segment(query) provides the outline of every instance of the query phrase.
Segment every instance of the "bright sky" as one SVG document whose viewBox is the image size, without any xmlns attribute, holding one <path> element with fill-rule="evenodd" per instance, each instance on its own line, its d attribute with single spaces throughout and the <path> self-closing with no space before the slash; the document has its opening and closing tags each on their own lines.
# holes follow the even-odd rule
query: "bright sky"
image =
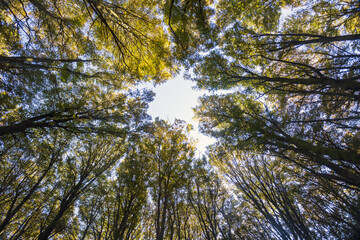
<svg viewBox="0 0 360 240">
<path fill-rule="evenodd" d="M 155 87 L 147 85 L 146 87 L 152 89 L 156 94 L 154 101 L 150 103 L 149 113 L 154 119 L 158 117 L 162 119 L 167 120 L 172 123 L 174 122 L 175 118 L 178 119 L 184 120 L 189 124 L 193 125 L 194 129 L 191 134 L 194 139 L 198 139 L 197 148 L 199 154 L 205 152 L 206 146 L 210 144 L 215 142 L 215 140 L 205 136 L 198 132 L 198 123 L 194 118 L 194 113 L 192 109 L 198 104 L 198 98 L 206 92 L 202 91 L 197 91 L 192 88 L 196 83 L 190 81 L 183 78 L 183 74 L 182 73 L 173 79 L 169 80 L 165 83 Z"/>
</svg>

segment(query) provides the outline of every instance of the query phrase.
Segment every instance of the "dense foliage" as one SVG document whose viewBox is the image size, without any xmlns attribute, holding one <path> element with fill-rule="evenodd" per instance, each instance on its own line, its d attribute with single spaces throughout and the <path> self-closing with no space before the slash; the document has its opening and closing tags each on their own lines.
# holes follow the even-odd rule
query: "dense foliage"
<svg viewBox="0 0 360 240">
<path fill-rule="evenodd" d="M 123 1 L 117 0 L 0 0 L 0 239 L 303 239 L 360 239 L 360 2 L 353 0 L 302 1 L 292 0 L 222 0 L 214 2 L 206 0 L 170 0 L 166 1 L 140 0 Z M 202 158 L 196 158 L 196 142 L 190 138 L 191 126 L 180 120 L 171 123 L 158 119 L 152 120 L 145 112 L 154 95 L 150 90 L 138 90 L 137 84 L 143 82 L 162 83 L 175 75 L 180 67 L 186 67 L 190 79 L 196 82 L 198 88 L 210 90 L 208 95 L 202 97 L 195 110 L 202 132 L 217 139 Z"/>
</svg>

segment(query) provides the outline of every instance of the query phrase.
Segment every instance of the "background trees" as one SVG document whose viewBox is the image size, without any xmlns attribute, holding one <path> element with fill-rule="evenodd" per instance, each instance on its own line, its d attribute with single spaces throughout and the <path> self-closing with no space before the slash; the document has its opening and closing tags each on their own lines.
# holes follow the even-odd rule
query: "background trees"
<svg viewBox="0 0 360 240">
<path fill-rule="evenodd" d="M 352 224 L 358 221 L 356 210 L 352 214 L 343 208 L 347 198 L 353 203 L 346 203 L 358 209 L 359 196 L 358 185 L 359 178 L 359 90 L 358 53 L 359 41 L 358 29 L 354 27 L 358 20 L 358 3 L 354 1 L 273 1 L 269 3 L 265 1 L 223 1 L 218 4 L 216 21 L 221 30 L 217 40 L 217 48 L 211 49 L 195 66 L 195 73 L 193 77 L 199 87 L 212 90 L 225 89 L 233 91 L 227 94 L 204 96 L 196 111 L 201 123 L 203 132 L 215 137 L 219 140 L 213 147 L 213 158 L 242 193 L 270 224 L 278 238 L 310 239 L 323 237 L 350 238 L 358 235 L 358 229 Z M 314 206 L 310 201 L 317 204 L 316 216 L 306 212 L 309 206 Z M 341 235 L 332 230 L 328 233 L 326 229 L 340 229 Z M 282 175 L 291 172 L 291 177 L 286 177 L 282 180 Z M 340 220 L 338 215 L 349 216 L 349 218 Z M 297 219 L 284 219 L 294 215 Z M 277 170 L 271 167 L 275 161 Z M 309 227 L 317 225 L 316 230 Z M 274 206 L 265 206 L 274 202 Z M 278 209 L 286 205 L 283 210 Z"/>
<path fill-rule="evenodd" d="M 76 0 L 72 1 L 2 0 L 0 4 L 0 216 L 0 238 L 11 239 L 322 239 L 357 239 L 360 234 L 359 190 L 360 186 L 359 81 L 359 1 L 220 1 L 215 4 L 210 1 L 110 1 Z M 213 91 L 200 99 L 196 113 L 201 122 L 201 131 L 218 139 L 202 159 L 195 158 L 195 144 L 189 136 L 190 127 L 178 119 L 173 124 L 157 119 L 152 122 L 146 113 L 147 103 L 153 99 L 153 92 L 134 89 L 137 83 L 147 81 L 161 83 L 175 74 L 180 66 L 190 69 L 189 77 L 201 88 Z"/>
<path fill-rule="evenodd" d="M 80 234 L 83 229 L 79 225 L 80 202 L 86 196 L 93 200 L 92 204 L 96 205 L 95 192 L 100 193 L 99 186 L 109 184 L 105 179 L 111 176 L 111 170 L 122 158 L 130 135 L 139 128 L 144 120 L 148 120 L 145 110 L 153 94 L 147 91 L 139 91 L 128 88 L 138 82 L 152 80 L 157 83 L 165 80 L 173 74 L 176 68 L 172 63 L 169 38 L 163 29 L 160 18 L 161 13 L 158 3 L 145 2 L 101 1 L 65 1 L 57 2 L 21 1 L 0 1 L 1 40 L 0 55 L 1 121 L 0 125 L 1 149 L 1 197 L 2 201 L 1 234 L 2 238 L 33 238 L 44 239 L 60 237 L 67 238 L 87 237 L 88 229 Z M 124 235 L 129 226 L 121 226 L 115 221 L 112 226 L 116 234 Z M 89 222 L 93 222 L 95 217 L 91 216 Z"/>
<path fill-rule="evenodd" d="M 1 70 L 2 80 L 0 86 L 2 90 L 2 117 L 1 135 L 28 131 L 32 128 L 49 128 L 60 127 L 70 131 L 84 131 L 89 128 L 96 132 L 96 126 L 114 122 L 120 123 L 129 116 L 125 116 L 123 110 L 128 107 L 132 109 L 133 113 L 141 111 L 141 105 L 128 102 L 129 92 L 125 91 L 131 84 L 152 79 L 158 82 L 165 80 L 174 72 L 170 59 L 169 42 L 156 16 L 156 3 L 150 3 L 144 9 L 141 2 L 134 2 L 130 5 L 124 2 L 90 1 L 77 1 L 52 3 L 45 1 L 2 1 L 1 21 L 5 28 L 2 32 Z M 152 98 L 146 97 L 141 100 L 147 101 Z"/>
</svg>

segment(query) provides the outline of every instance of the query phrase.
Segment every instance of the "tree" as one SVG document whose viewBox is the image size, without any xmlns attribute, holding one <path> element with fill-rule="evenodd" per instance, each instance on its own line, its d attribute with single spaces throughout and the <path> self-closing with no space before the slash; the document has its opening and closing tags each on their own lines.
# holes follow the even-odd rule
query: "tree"
<svg viewBox="0 0 360 240">
<path fill-rule="evenodd" d="M 0 206 L 0 238 L 23 239 L 246 239 L 356 239 L 359 234 L 360 145 L 359 110 L 360 90 L 359 41 L 359 2 L 354 0 L 302 1 L 295 0 L 251 1 L 170 0 L 166 1 L 70 0 L 55 1 L 35 0 L 0 0 Z M 201 122 L 201 131 L 218 139 L 202 159 L 195 159 L 195 144 L 189 136 L 192 127 L 177 119 L 173 124 L 157 119 L 153 123 L 145 112 L 154 95 L 151 91 L 134 89 L 139 82 L 161 83 L 175 74 L 181 66 L 187 67 L 198 87 L 216 92 L 201 98 L 196 113 Z M 221 95 L 216 90 L 229 90 Z"/>
<path fill-rule="evenodd" d="M 176 59 L 180 61 L 185 67 L 189 68 L 192 64 L 198 60 L 199 51 L 204 51 L 214 46 L 215 35 L 217 32 L 217 27 L 211 23 L 211 19 L 214 15 L 214 9 L 210 6 L 214 2 L 211 0 L 189 0 L 185 1 L 179 0 L 172 0 L 165 2 L 163 9 L 164 13 L 164 21 L 169 27 L 172 39 L 175 44 L 174 48 L 172 49 Z"/>
<path fill-rule="evenodd" d="M 255 158 L 269 157 L 264 162 L 271 162 L 274 157 L 281 163 L 280 172 L 289 169 L 296 169 L 299 182 L 295 185 L 313 189 L 317 186 L 318 191 L 308 192 L 302 198 L 304 209 L 310 202 L 318 206 L 318 217 L 316 223 L 325 222 L 333 237 L 350 239 L 358 234 L 358 230 L 353 223 L 357 222 L 357 211 L 350 211 L 343 207 L 348 204 L 355 209 L 358 205 L 359 181 L 359 68 L 358 63 L 359 35 L 356 25 L 359 20 L 357 1 L 273 1 L 269 3 L 262 1 L 220 1 L 217 7 L 216 24 L 220 28 L 215 47 L 194 64 L 195 69 L 192 79 L 196 81 L 199 87 L 211 90 L 231 90 L 228 94 L 204 96 L 196 110 L 203 132 L 219 139 L 213 151 L 234 153 Z M 243 180 L 239 181 L 239 187 L 244 192 L 257 193 L 266 191 L 257 182 L 264 182 L 261 174 L 254 172 L 264 172 L 245 163 L 243 172 L 236 174 Z M 273 195 L 282 196 L 281 188 L 273 190 Z M 355 197 L 348 203 L 348 191 Z M 326 231 L 319 231 L 316 236 L 327 235 Z M 347 215 L 350 219 L 340 219 L 339 214 Z M 344 235 L 338 236 L 335 229 L 340 229 Z M 276 202 L 266 198 L 265 204 Z M 252 202 L 262 203 L 258 199 L 252 198 Z M 288 196 L 292 197 L 297 194 L 291 191 Z M 336 206 L 331 207 L 330 202 L 336 202 Z M 241 157 L 238 161 L 245 161 L 246 157 Z M 250 171 L 254 176 L 245 175 Z M 262 216 L 267 216 L 267 212 L 262 212 Z M 274 222 L 271 227 L 279 225 Z M 251 180 L 255 176 L 257 181 Z"/>
<path fill-rule="evenodd" d="M 156 236 L 155 234 L 156 239 L 160 240 L 164 239 L 166 231 L 168 227 L 168 223 L 170 208 L 176 191 L 181 191 L 182 186 L 186 185 L 187 175 L 190 169 L 190 164 L 194 155 L 194 145 L 185 133 L 191 129 L 188 126 L 186 130 L 184 122 L 176 120 L 172 126 L 164 121 L 156 120 L 151 130 L 152 135 L 151 135 L 144 139 L 142 147 L 144 153 L 143 158 L 147 161 L 151 163 L 151 172 L 149 180 L 149 186 L 151 190 L 152 201 L 154 202 L 155 210 L 154 221 Z"/>
<path fill-rule="evenodd" d="M 284 170 L 278 165 L 280 164 L 264 157 L 260 159 L 256 156 L 248 156 L 244 155 L 234 156 L 232 160 L 230 155 L 230 159 L 222 159 L 224 163 L 219 162 L 218 165 L 222 167 L 230 180 L 250 201 L 254 208 L 258 210 L 267 220 L 273 226 L 275 237 L 283 239 L 287 239 L 291 238 L 298 239 L 314 239 L 313 233 L 310 230 L 310 224 L 306 222 L 304 215 L 300 209 L 295 203 L 296 194 L 294 193 L 290 184 L 291 181 Z M 286 176 L 289 181 L 285 183 Z M 278 171 L 279 167 L 282 171 Z M 213 161 L 219 161 L 215 159 Z M 319 234 L 323 236 L 324 234 Z"/>
<path fill-rule="evenodd" d="M 26 140 L 17 140 L 14 145 L 22 147 L 4 149 L 1 153 L 1 189 L 0 194 L 1 212 L 0 235 L 5 238 L 6 236 L 11 237 L 18 238 L 31 227 L 30 225 L 34 222 L 43 204 L 45 204 L 50 192 L 45 190 L 48 186 L 54 183 L 54 167 L 59 164 L 61 158 L 65 153 L 68 148 L 67 140 L 55 135 L 38 141 L 29 142 L 25 145 Z"/>
<path fill-rule="evenodd" d="M 20 69 L 30 69 L 59 70 L 71 73 L 80 73 L 84 66 L 67 66 L 51 69 L 53 63 L 93 63 L 98 69 L 97 73 L 104 73 L 114 71 L 121 76 L 124 72 L 129 76 L 133 74 L 133 77 L 141 78 L 145 76 L 158 77 L 168 74 L 169 58 L 168 43 L 160 22 L 157 15 L 158 2 L 148 2 L 138 1 L 129 3 L 117 1 L 110 2 L 104 1 L 75 1 L 71 2 L 63 1 L 54 3 L 45 1 L 29 1 L 20 0 L 16 1 L 2 1 L 2 20 L 8 31 L 3 31 L 5 41 L 2 43 L 10 46 L 7 51 L 3 50 L 4 58 L 8 58 L 2 66 L 5 71 Z M 11 34 L 15 37 L 11 40 Z"/>
<path fill-rule="evenodd" d="M 246 199 L 252 204 L 246 208 L 255 210 L 267 221 L 262 223 L 264 229 L 267 229 L 266 238 L 275 238 L 287 239 L 291 238 L 298 239 L 315 239 L 324 237 L 329 238 L 333 237 L 336 238 L 351 239 L 358 234 L 359 230 L 357 226 L 358 212 L 357 208 L 359 201 L 359 195 L 356 191 L 344 192 L 338 185 L 327 182 L 321 178 L 317 179 L 311 174 L 304 174 L 299 167 L 284 165 L 281 159 L 272 156 L 260 155 L 253 153 L 244 153 L 240 151 L 230 151 L 224 146 L 218 146 L 218 148 L 211 156 L 211 160 L 227 178 L 230 183 L 235 185 L 238 190 L 237 195 L 238 199 Z M 326 187 L 322 185 L 326 183 Z M 270 225 L 269 229 L 266 225 Z"/>
<path fill-rule="evenodd" d="M 296 121 L 293 117 L 301 115 L 297 110 L 288 114 L 283 112 L 271 111 L 265 106 L 250 97 L 234 93 L 223 96 L 211 96 L 202 98 L 202 106 L 198 110 L 198 114 L 203 120 L 202 126 L 204 131 L 214 136 L 222 139 L 236 148 L 245 150 L 258 149 L 264 152 L 273 154 L 285 160 L 298 165 L 311 172 L 318 177 L 323 177 L 329 180 L 346 184 L 348 188 L 359 188 L 359 174 L 355 169 L 359 167 L 357 160 L 359 156 L 352 142 L 345 144 L 346 136 L 343 132 L 337 133 L 335 129 L 328 128 L 328 130 L 324 132 L 325 125 L 319 122 L 305 123 L 300 125 L 301 121 Z M 339 141 L 332 141 L 330 136 L 336 137 Z M 347 132 L 350 136 L 351 132 Z"/>
<path fill-rule="evenodd" d="M 72 211 L 74 211 L 75 201 L 79 200 L 80 196 L 85 193 L 94 181 L 101 176 L 104 172 L 108 170 L 118 161 L 122 154 L 123 149 L 120 143 L 111 144 L 114 139 L 97 139 L 98 143 L 94 145 L 94 142 L 82 143 L 76 143 L 71 147 L 75 147 L 79 150 L 70 155 L 68 155 L 58 170 L 58 178 L 53 190 L 52 199 L 48 200 L 47 205 L 43 206 L 48 209 L 46 214 L 42 215 L 45 221 L 41 225 L 38 239 L 46 239 L 66 229 L 68 223 L 67 220 L 73 215 Z"/>
<path fill-rule="evenodd" d="M 123 135 L 130 131 L 133 123 L 139 123 L 148 117 L 145 113 L 148 101 L 152 100 L 153 93 L 147 91 L 124 94 L 119 94 L 112 92 L 101 91 L 101 88 L 94 87 L 91 92 L 84 89 L 85 93 L 81 95 L 81 99 L 77 98 L 78 102 L 72 104 L 72 97 L 69 101 L 58 103 L 54 103 L 56 106 L 49 109 L 33 109 L 34 113 L 27 112 L 23 117 L 27 116 L 28 118 L 17 121 L 11 116 L 5 116 L 13 114 L 9 113 L 3 117 L 8 121 L 3 121 L 6 126 L 0 126 L 0 137 L 8 135 L 14 136 L 18 133 L 32 134 L 34 129 L 40 129 L 44 130 L 49 129 L 56 128 L 75 133 L 93 133 L 104 134 Z M 98 95 L 91 101 L 88 100 L 96 91 Z M 48 111 L 42 115 L 41 111 Z M 13 117 L 18 119 L 18 116 Z"/>
<path fill-rule="evenodd" d="M 24 148 L 22 154 L 19 148 L 10 148 L 9 152 L 4 152 L 2 160 L 4 164 L 1 170 L 3 178 L 1 196 L 3 203 L 3 216 L 1 224 L 1 235 L 12 237 L 47 239 L 57 234 L 64 234 L 64 230 L 69 230 L 70 226 L 77 225 L 73 216 L 75 203 L 79 200 L 80 196 L 88 191 L 90 185 L 106 171 L 110 169 L 118 160 L 122 154 L 121 141 L 117 144 L 113 143 L 114 138 L 106 139 L 96 138 L 97 144 L 94 139 L 88 138 L 88 141 L 79 141 L 56 131 L 46 137 L 40 138 L 38 142 L 32 141 Z"/>
<path fill-rule="evenodd" d="M 359 19 L 355 10 L 358 3 L 351 1 L 315 1 L 303 6 L 297 1 L 274 1 L 270 4 L 265 4 L 253 10 L 252 6 L 262 3 L 262 1 L 236 3 L 224 1 L 219 3 L 219 15 L 217 20 L 222 32 L 218 39 L 218 47 L 207 55 L 195 65 L 195 73 L 199 75 L 193 77 L 200 87 L 214 90 L 241 87 L 244 92 L 262 98 L 263 102 L 267 102 L 270 108 L 288 112 L 296 108 L 296 121 L 305 125 L 323 122 L 325 128 L 340 129 L 346 134 L 355 136 L 358 130 L 359 74 L 357 49 L 359 41 L 357 31 L 353 24 Z M 294 8 L 280 20 L 281 9 Z M 233 21 L 224 21 L 231 18 Z M 246 9 L 251 9 L 252 14 Z M 316 15 L 313 11 L 319 11 Z M 271 16 L 268 20 L 265 16 Z M 307 114 L 310 112 L 318 114 Z"/>
<path fill-rule="evenodd" d="M 193 213 L 196 217 L 197 221 L 201 228 L 202 236 L 203 239 L 211 240 L 212 239 L 218 239 L 219 235 L 220 227 L 220 214 L 219 208 L 224 198 L 224 195 L 220 180 L 215 173 L 211 170 L 210 166 L 206 166 L 205 158 L 201 161 L 199 160 L 195 162 L 194 171 L 194 175 L 191 182 L 189 184 L 188 194 L 189 196 L 189 203 L 193 209 Z"/>
<path fill-rule="evenodd" d="M 29 133 L 34 128 L 62 128 L 66 130 L 80 133 L 92 131 L 102 133 L 117 131 L 115 122 L 124 124 L 124 119 L 132 119 L 123 110 L 139 107 L 138 113 L 145 103 L 135 103 L 127 87 L 142 81 L 153 80 L 158 83 L 170 77 L 175 71 L 170 55 L 169 41 L 159 21 L 158 2 L 148 2 L 144 7 L 142 1 L 129 3 L 116 1 L 111 2 L 103 1 L 65 1 L 57 2 L 17 0 L 19 1 L 2 1 L 0 19 L 5 31 L 1 31 L 0 74 L 3 79 L 0 84 L 1 94 L 1 123 L 0 136 L 24 132 Z M 147 102 L 152 99 L 151 94 L 145 94 L 137 99 Z"/>
<path fill-rule="evenodd" d="M 116 170 L 116 175 L 109 179 L 109 176 L 104 177 L 98 184 L 94 185 L 92 191 L 83 196 L 79 204 L 81 213 L 80 218 L 85 227 L 79 230 L 82 239 L 136 239 L 140 233 L 142 210 L 146 203 L 147 198 L 146 181 L 148 175 L 146 166 L 147 162 L 142 162 L 141 156 L 129 145 L 126 153 L 124 159 L 119 165 Z"/>
</svg>

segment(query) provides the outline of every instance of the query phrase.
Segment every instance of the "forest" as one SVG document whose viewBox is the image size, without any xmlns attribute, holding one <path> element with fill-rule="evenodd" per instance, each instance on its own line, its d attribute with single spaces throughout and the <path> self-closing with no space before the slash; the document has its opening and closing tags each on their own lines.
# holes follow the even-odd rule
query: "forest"
<svg viewBox="0 0 360 240">
<path fill-rule="evenodd" d="M 329 239 L 360 240 L 360 2 L 356 0 L 82 0 L 0 0 L 0 239 L 76 239 L 119 240 L 142 239 L 273 240 Z M 201 157 L 197 152 L 195 140 L 190 137 L 192 126 L 182 120 L 171 122 L 149 116 L 147 109 L 154 96 L 153 91 L 137 88 L 141 83 L 161 84 L 174 78 L 183 69 L 187 70 L 186 78 L 196 83 L 196 89 L 209 91 L 199 101 L 194 111 L 202 133 L 217 139 Z"/>
</svg>

